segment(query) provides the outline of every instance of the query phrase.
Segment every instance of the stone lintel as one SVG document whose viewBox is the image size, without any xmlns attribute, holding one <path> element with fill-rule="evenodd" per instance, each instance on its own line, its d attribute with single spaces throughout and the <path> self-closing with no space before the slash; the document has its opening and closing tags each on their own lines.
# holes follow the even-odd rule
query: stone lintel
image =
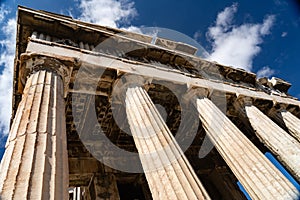
<svg viewBox="0 0 300 200">
<path fill-rule="evenodd" d="M 300 107 L 300 102 L 294 99 L 274 95 L 270 95 L 266 93 L 253 88 L 248 87 L 229 83 L 211 80 L 197 78 L 189 74 L 182 73 L 175 70 L 162 68 L 151 64 L 147 64 L 135 61 L 132 61 L 111 56 L 103 54 L 95 55 L 91 54 L 87 54 L 82 57 L 82 53 L 83 52 L 56 46 L 48 46 L 48 45 L 31 42 L 28 46 L 27 51 L 39 52 L 41 48 L 50 53 L 48 55 L 63 56 L 74 58 L 80 58 L 83 66 L 85 62 L 90 66 L 96 68 L 110 68 L 118 70 L 124 73 L 130 73 L 147 77 L 151 74 L 151 78 L 160 80 L 164 80 L 173 82 L 179 84 L 186 84 L 190 86 L 196 87 L 207 88 L 211 89 L 215 91 L 221 91 L 225 93 L 244 95 L 244 96 L 251 97 L 258 99 L 273 101 L 285 104 L 291 104 Z"/>
<path fill-rule="evenodd" d="M 186 53 L 194 55 L 197 51 L 198 50 L 197 48 L 190 45 L 178 42 L 177 42 L 162 38 L 157 38 L 155 42 L 156 45 L 164 47 L 168 49 L 181 51 Z"/>
</svg>

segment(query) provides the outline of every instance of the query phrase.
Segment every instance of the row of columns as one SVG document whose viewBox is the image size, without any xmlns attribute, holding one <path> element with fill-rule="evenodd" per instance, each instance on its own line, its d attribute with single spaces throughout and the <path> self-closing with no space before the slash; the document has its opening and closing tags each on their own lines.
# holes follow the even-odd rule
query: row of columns
<svg viewBox="0 0 300 200">
<path fill-rule="evenodd" d="M 145 90 L 139 86 L 132 86 L 127 89 L 126 96 L 126 110 L 131 131 L 141 159 L 148 183 L 154 199 L 210 199 L 202 185 L 194 173 L 184 155 L 180 150 L 176 141 Z M 195 106 L 198 112 L 203 127 L 218 151 L 252 199 L 298 199 L 300 194 L 298 190 L 291 183 L 262 153 L 222 112 L 213 102 L 204 96 L 201 96 L 195 99 Z M 253 105 L 246 105 L 245 110 L 250 122 L 259 138 L 264 138 L 265 143 L 278 158 L 286 162 L 283 162 L 297 178 L 299 168 L 300 154 L 300 144 L 292 137 L 273 122 Z M 282 143 L 273 141 L 277 136 L 284 142 Z M 284 154 L 284 147 L 287 148 Z M 277 150 L 281 147 L 281 151 Z"/>
<path fill-rule="evenodd" d="M 297 199 L 299 194 L 296 189 L 282 174 L 260 151 L 222 112 L 212 101 L 205 97 L 201 97 L 196 100 L 196 106 L 199 113 L 199 117 L 202 122 L 203 127 L 218 151 L 232 171 L 248 193 L 252 199 Z"/>
<path fill-rule="evenodd" d="M 252 105 L 246 105 L 245 108 L 246 114 L 253 128 L 256 135 L 270 150 L 280 160 L 284 166 L 288 168 L 298 181 L 300 181 L 300 143 L 293 137 L 275 123 L 268 117 L 257 108 Z M 293 127 L 298 124 L 289 124 Z"/>
<path fill-rule="evenodd" d="M 277 121 L 276 122 L 287 128 L 290 134 L 300 142 L 300 121 L 296 116 L 289 112 L 284 109 L 278 112 L 275 112 L 271 113 L 273 118 Z"/>
<path fill-rule="evenodd" d="M 6 146 L 6 150 L 0 165 L 0 199 L 67 199 L 68 177 L 68 165 L 66 139 L 64 89 L 64 74 L 59 70 L 63 64 L 57 61 L 49 62 L 38 62 L 31 60 L 31 73 L 26 82 L 24 92 L 16 114 Z M 153 103 L 145 90 L 140 86 L 132 86 L 127 89 L 125 102 L 129 125 L 141 160 L 153 199 L 209 199 L 209 196 Z M 257 148 L 221 111 L 213 102 L 204 96 L 200 96 L 195 99 L 194 104 L 199 114 L 203 127 L 218 151 L 230 168 L 249 194 L 252 199 L 299 199 L 299 191 L 283 176 L 279 170 L 272 165 Z M 281 113 L 285 122 L 293 137 L 278 126 L 253 105 L 245 105 L 245 112 L 258 137 L 283 163 L 299 181 L 300 152 L 299 131 L 300 120 L 288 112 Z"/>
</svg>

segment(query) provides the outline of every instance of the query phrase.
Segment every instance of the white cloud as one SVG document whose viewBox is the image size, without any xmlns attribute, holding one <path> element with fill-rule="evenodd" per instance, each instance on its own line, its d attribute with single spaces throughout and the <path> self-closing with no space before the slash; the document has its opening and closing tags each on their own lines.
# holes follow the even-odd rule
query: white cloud
<svg viewBox="0 0 300 200">
<path fill-rule="evenodd" d="M 120 28 L 120 25 L 128 23 L 131 18 L 136 16 L 137 14 L 136 10 L 134 7 L 134 2 L 133 2 L 126 0 L 81 0 L 79 4 L 79 9 L 81 10 L 81 14 L 79 18 L 79 19 L 84 21 L 98 24 L 115 28 Z"/>
<path fill-rule="evenodd" d="M 283 0 L 274 0 L 275 5 L 278 6 L 288 6 L 288 2 Z"/>
<path fill-rule="evenodd" d="M 10 12 L 9 9 L 4 5 L 6 4 L 1 4 L 0 7 L 0 23 L 4 20 L 6 15 Z"/>
<path fill-rule="evenodd" d="M 195 32 L 193 36 L 193 39 L 197 41 L 202 37 L 202 32 L 199 30 Z"/>
<path fill-rule="evenodd" d="M 257 72 L 257 77 L 259 78 L 264 77 L 268 77 L 272 76 L 275 72 L 276 71 L 267 66 L 264 67 Z"/>
<path fill-rule="evenodd" d="M 140 28 L 135 26 L 131 26 L 127 27 L 123 28 L 125 27 L 121 27 L 121 29 L 131 32 L 139 33 L 140 34 L 144 34 Z"/>
<path fill-rule="evenodd" d="M 226 28 L 231 26 L 233 18 L 234 18 L 234 15 L 237 11 L 237 6 L 238 6 L 235 2 L 232 6 L 228 7 L 226 7 L 223 11 L 219 13 L 217 17 L 216 24 L 217 26 L 221 26 L 225 28 L 226 30 Z"/>
<path fill-rule="evenodd" d="M 222 64 L 245 69 L 246 70 L 251 71 L 253 58 L 259 53 L 261 49 L 258 45 L 263 42 L 262 37 L 266 35 L 270 34 L 270 30 L 275 20 L 275 16 L 271 15 L 266 16 L 262 24 L 254 24 L 246 23 L 238 26 L 233 24 L 234 15 L 237 11 L 237 4 L 233 4 L 232 6 L 226 7 L 223 11 L 218 14 L 215 24 L 208 29 L 207 36 L 212 44 L 212 51 L 207 59 L 211 60 L 216 61 Z"/>
<path fill-rule="evenodd" d="M 286 37 L 288 33 L 289 32 L 282 32 L 281 37 Z"/>
<path fill-rule="evenodd" d="M 0 132 L 4 134 L 4 135 L 8 134 L 9 128 L 9 124 L 11 116 L 12 83 L 13 75 L 13 69 L 15 50 L 16 23 L 16 20 L 13 18 L 7 21 L 1 30 L 6 37 L 0 41 L 1 50 L 0 61 L 1 70 L 0 79 Z"/>
</svg>

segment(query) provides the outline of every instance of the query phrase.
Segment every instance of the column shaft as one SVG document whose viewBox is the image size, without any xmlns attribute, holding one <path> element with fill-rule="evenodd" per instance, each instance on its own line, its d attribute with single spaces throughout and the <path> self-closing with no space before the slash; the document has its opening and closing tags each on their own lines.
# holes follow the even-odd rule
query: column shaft
<svg viewBox="0 0 300 200">
<path fill-rule="evenodd" d="M 283 123 L 288 129 L 290 134 L 300 142 L 300 119 L 295 116 L 291 113 L 288 111 L 284 110 L 277 113 L 276 113 L 274 118 L 275 118 L 278 123 Z"/>
<path fill-rule="evenodd" d="M 43 70 L 33 73 L 27 80 L 23 95 L 14 119 L 6 146 L 6 149 L 0 167 L 0 199 L 67 199 L 68 177 L 68 165 L 66 139 L 65 114 L 65 106 L 63 96 L 63 85 L 61 77 L 55 73 Z"/>
<path fill-rule="evenodd" d="M 246 114 L 257 136 L 270 150 L 274 154 L 275 154 L 282 163 L 284 165 L 288 168 L 291 173 L 295 176 L 298 181 L 300 181 L 300 143 L 294 138 L 281 128 L 263 113 L 259 109 L 252 105 L 245 106 Z"/>
<path fill-rule="evenodd" d="M 154 199 L 209 199 L 209 197 L 180 148 L 158 111 L 145 90 L 140 87 L 132 87 L 127 90 L 126 95 L 126 111 L 130 127 L 142 164 L 153 198 Z"/>
<path fill-rule="evenodd" d="M 198 98 L 196 104 L 200 119 L 205 130 L 218 151 L 230 168 L 240 182 L 251 197 L 253 199 L 298 199 L 299 192 L 297 190 L 281 173 L 256 147 L 217 107 L 212 101 L 207 98 Z"/>
</svg>

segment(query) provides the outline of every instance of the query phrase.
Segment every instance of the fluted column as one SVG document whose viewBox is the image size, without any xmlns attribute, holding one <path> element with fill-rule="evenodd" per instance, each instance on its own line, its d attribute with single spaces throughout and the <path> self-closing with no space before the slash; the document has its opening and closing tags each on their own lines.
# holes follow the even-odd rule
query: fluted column
<svg viewBox="0 0 300 200">
<path fill-rule="evenodd" d="M 40 64 L 34 66 L 40 69 L 34 70 L 27 80 L 24 91 L 15 116 L 6 146 L 5 152 L 1 162 L 0 171 L 0 199 L 68 199 L 67 191 L 68 187 L 68 166 L 66 136 L 65 111 L 65 107 L 63 95 L 64 91 L 62 77 L 53 71 L 47 71 L 46 61 L 36 62 Z M 55 61 L 51 67 L 55 68 Z M 30 65 L 34 65 L 31 61 Z"/>
<path fill-rule="evenodd" d="M 212 101 L 205 97 L 201 97 L 196 100 L 196 105 L 202 125 L 208 135 L 218 151 L 232 171 L 248 193 L 252 199 L 276 199 L 280 200 L 285 199 L 299 199 L 299 193 L 297 190 L 282 174 L 256 147 L 221 111 Z"/>
<path fill-rule="evenodd" d="M 280 111 L 272 114 L 272 116 L 276 121 L 276 122 L 284 125 L 288 130 L 290 134 L 300 142 L 300 119 L 298 118 L 294 115 L 288 111 L 286 110 L 282 110 Z"/>
<path fill-rule="evenodd" d="M 288 168 L 290 172 L 294 175 L 297 180 L 300 181 L 300 143 L 294 138 L 281 128 L 263 113 L 257 108 L 253 105 L 245 105 L 245 110 L 246 114 L 249 119 L 250 123 L 254 130 L 257 136 L 270 150 L 280 160 L 284 166 Z"/>
<path fill-rule="evenodd" d="M 138 86 L 134 87 L 128 87 L 126 94 L 126 111 L 131 131 L 139 154 L 149 187 L 151 191 L 153 199 L 168 199 L 172 200 L 177 199 L 209 199 L 209 197 L 201 183 L 180 148 L 175 139 L 169 130 L 147 93 L 143 88 Z"/>
</svg>

